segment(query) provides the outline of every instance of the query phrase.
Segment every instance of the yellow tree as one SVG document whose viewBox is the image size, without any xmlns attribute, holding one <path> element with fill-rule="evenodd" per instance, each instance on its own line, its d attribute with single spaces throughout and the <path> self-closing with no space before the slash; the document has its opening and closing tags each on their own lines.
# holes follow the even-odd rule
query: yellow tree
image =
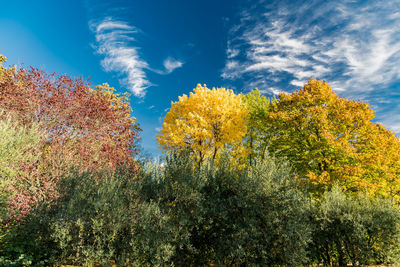
<svg viewBox="0 0 400 267">
<path fill-rule="evenodd" d="M 383 127 L 373 123 L 374 113 L 367 103 L 350 100 L 338 97 L 327 83 L 310 78 L 308 83 L 301 89 L 291 94 L 280 94 L 277 102 L 272 104 L 266 118 L 271 136 L 269 150 L 279 156 L 287 158 L 291 162 L 299 177 L 312 189 L 320 192 L 337 181 L 347 190 L 355 191 L 367 189 L 372 193 L 386 191 L 390 191 L 390 186 L 398 185 L 398 169 L 399 161 L 398 152 L 400 148 L 399 141 L 394 134 Z"/>
<path fill-rule="evenodd" d="M 373 125 L 370 130 L 370 137 L 363 145 L 361 149 L 363 166 L 365 170 L 365 179 L 374 184 L 375 191 L 381 195 L 394 199 L 400 203 L 400 141 L 392 131 L 388 130 L 381 124 L 378 123 Z"/>
<path fill-rule="evenodd" d="M 157 139 L 162 149 L 167 152 L 180 152 L 184 150 L 188 150 L 192 152 L 200 166 L 204 159 L 209 158 L 215 159 L 225 145 L 234 144 L 241 141 L 246 133 L 246 127 L 245 122 L 247 115 L 247 111 L 240 96 L 235 95 L 233 91 L 222 88 L 216 88 L 210 89 L 205 86 L 198 85 L 189 96 L 185 95 L 179 97 L 179 101 L 171 103 L 171 108 L 165 117 L 161 132 L 157 135 Z"/>
</svg>

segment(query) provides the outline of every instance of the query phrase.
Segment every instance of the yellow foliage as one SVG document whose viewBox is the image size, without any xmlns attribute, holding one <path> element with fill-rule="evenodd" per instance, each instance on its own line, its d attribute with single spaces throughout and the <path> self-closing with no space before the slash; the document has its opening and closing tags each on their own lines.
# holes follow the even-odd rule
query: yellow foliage
<svg viewBox="0 0 400 267">
<path fill-rule="evenodd" d="M 1 98 L 3 88 L 2 87 L 1 85 L 6 83 L 6 81 L 12 79 L 16 73 L 16 66 L 10 67 L 8 69 L 3 66 L 3 63 L 7 62 L 7 57 L 3 56 L 5 55 L 0 54 L 0 96 Z"/>
<path fill-rule="evenodd" d="M 114 111 L 120 112 L 124 112 L 127 119 L 131 116 L 130 115 L 129 111 L 131 110 L 129 102 L 130 100 L 130 94 L 126 92 L 122 94 L 120 94 L 116 93 L 116 89 L 112 87 L 110 87 L 108 83 L 104 83 L 101 85 L 97 85 L 94 90 L 93 88 L 89 89 L 98 96 L 102 98 L 108 102 Z"/>
<path fill-rule="evenodd" d="M 179 97 L 179 101 L 171 103 L 171 109 L 165 116 L 161 131 L 157 138 L 161 148 L 167 152 L 179 152 L 187 149 L 193 152 L 200 165 L 205 158 L 211 158 L 215 159 L 224 146 L 240 142 L 246 133 L 245 121 L 247 116 L 247 111 L 240 96 L 235 95 L 233 91 L 222 88 L 214 88 L 210 89 L 205 86 L 198 85 L 189 96 L 185 95 Z"/>
<path fill-rule="evenodd" d="M 362 160 L 365 170 L 364 175 L 373 186 L 375 192 L 390 198 L 394 198 L 400 203 L 400 141 L 393 132 L 388 130 L 380 124 L 374 124 L 369 133 L 369 139 L 364 142 L 362 149 Z"/>
<path fill-rule="evenodd" d="M 352 191 L 367 190 L 372 194 L 379 194 L 394 197 L 400 193 L 400 142 L 393 132 L 389 131 L 379 124 L 373 123 L 374 113 L 367 103 L 345 99 L 337 96 L 326 82 L 310 79 L 308 83 L 301 89 L 291 94 L 280 94 L 277 102 L 272 104 L 266 117 L 266 121 L 271 136 L 269 150 L 279 156 L 287 158 L 292 164 L 300 179 L 319 192 L 337 182 L 346 190 Z"/>
</svg>

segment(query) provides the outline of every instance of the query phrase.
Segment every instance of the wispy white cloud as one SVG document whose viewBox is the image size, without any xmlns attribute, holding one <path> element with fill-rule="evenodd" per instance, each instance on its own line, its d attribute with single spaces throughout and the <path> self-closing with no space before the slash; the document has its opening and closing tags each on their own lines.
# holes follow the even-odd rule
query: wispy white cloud
<svg viewBox="0 0 400 267">
<path fill-rule="evenodd" d="M 241 50 L 237 49 L 228 48 L 227 51 L 227 58 L 230 59 L 235 57 L 239 55 L 240 51 Z"/>
<path fill-rule="evenodd" d="M 171 57 L 169 57 L 165 59 L 163 63 L 165 69 L 165 73 L 168 74 L 172 72 L 176 69 L 182 67 L 183 63 L 183 62 L 178 60 Z"/>
<path fill-rule="evenodd" d="M 161 69 L 149 68 L 149 70 L 155 73 L 162 75 L 167 75 L 171 73 L 175 70 L 182 67 L 184 63 L 183 61 L 171 57 L 167 57 L 163 62 L 163 68 Z"/>
<path fill-rule="evenodd" d="M 102 67 L 108 72 L 113 71 L 124 77 L 119 81 L 123 86 L 127 86 L 134 95 L 138 97 L 143 97 L 145 94 L 148 87 L 152 85 L 148 80 L 146 76 L 145 69 L 148 69 L 148 63 L 140 57 L 139 48 L 132 45 L 132 42 L 135 41 L 134 34 L 138 34 L 138 30 L 134 27 L 123 21 L 117 21 L 109 17 L 108 17 L 98 23 L 91 23 L 90 27 L 95 34 L 96 42 L 96 52 L 104 56 L 104 58 L 101 62 Z"/>
<path fill-rule="evenodd" d="M 350 93 L 359 93 L 374 90 L 377 85 L 382 86 L 392 83 L 400 78 L 400 57 L 400 16 L 398 11 L 400 6 L 397 0 L 383 2 L 379 1 L 365 1 L 361 4 L 351 1 L 311 1 L 306 3 L 277 1 L 260 4 L 242 12 L 240 23 L 232 27 L 226 53 L 226 63 L 221 76 L 230 79 L 242 78 L 250 83 L 256 83 L 258 74 L 262 73 L 264 80 L 273 77 L 284 77 L 289 85 L 298 86 L 310 77 L 325 79 L 332 83 L 341 84 L 341 88 Z M 267 87 L 275 86 L 273 82 L 263 84 Z"/>
<path fill-rule="evenodd" d="M 297 87 L 303 87 L 304 85 L 304 81 L 300 80 L 292 80 L 291 79 L 290 84 Z"/>
<path fill-rule="evenodd" d="M 107 30 L 119 29 L 132 30 L 132 27 L 123 22 L 116 21 L 112 21 L 111 18 L 108 17 L 98 25 L 97 24 L 96 31 L 97 32 Z"/>
<path fill-rule="evenodd" d="M 115 72 L 121 77 L 120 81 L 121 85 L 126 86 L 136 97 L 145 97 L 147 87 L 154 86 L 147 78 L 146 71 L 150 71 L 159 74 L 164 75 L 172 73 L 174 70 L 183 66 L 184 62 L 168 56 L 163 63 L 164 69 L 160 70 L 151 68 L 148 63 L 141 57 L 140 48 L 135 43 L 135 35 L 141 32 L 135 27 L 130 25 L 126 22 L 108 17 L 96 23 L 90 23 L 90 27 L 95 35 L 96 42 L 95 47 L 97 53 L 104 56 L 101 64 L 105 71 L 110 72 Z"/>
<path fill-rule="evenodd" d="M 227 43 L 225 66 L 221 74 L 223 78 L 243 82 L 243 87 L 249 89 L 257 87 L 272 94 L 280 90 L 294 90 L 304 85 L 310 77 L 327 80 L 334 90 L 344 96 L 368 101 L 378 110 L 383 111 L 376 117 L 395 131 L 400 132 L 400 107 L 397 103 L 399 97 L 391 97 L 387 95 L 400 88 L 400 4 L 399 0 L 335 1 L 314 0 L 305 2 L 277 0 L 278 1 L 262 1 L 240 12 L 238 24 L 232 26 Z"/>
</svg>

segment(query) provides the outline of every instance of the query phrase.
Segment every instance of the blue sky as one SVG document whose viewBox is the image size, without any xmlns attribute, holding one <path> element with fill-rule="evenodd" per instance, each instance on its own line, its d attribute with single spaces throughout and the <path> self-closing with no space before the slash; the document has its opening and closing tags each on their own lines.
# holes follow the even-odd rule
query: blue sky
<svg viewBox="0 0 400 267">
<path fill-rule="evenodd" d="M 22 1 L 3 1 L 0 17 L 0 53 L 8 56 L 8 64 L 24 64 L 41 68 L 47 71 L 86 77 L 95 85 L 107 82 L 119 91 L 132 93 L 133 114 L 138 120 L 142 129 L 142 144 L 145 150 L 155 156 L 159 155 L 155 138 L 171 102 L 177 100 L 180 95 L 189 93 L 198 83 L 233 89 L 237 93 L 248 92 L 256 87 L 267 96 L 297 90 L 311 77 L 326 80 L 340 96 L 366 101 L 371 104 L 376 114 L 376 120 L 400 134 L 400 0 L 376 1 L 246 1 L 242 0 L 210 1 L 157 0 L 151 1 Z"/>
</svg>

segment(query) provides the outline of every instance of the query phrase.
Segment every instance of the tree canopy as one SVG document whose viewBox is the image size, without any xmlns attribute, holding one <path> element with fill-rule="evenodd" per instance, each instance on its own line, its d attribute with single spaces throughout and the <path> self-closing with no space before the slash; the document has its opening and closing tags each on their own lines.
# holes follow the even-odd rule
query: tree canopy
<svg viewBox="0 0 400 267">
<path fill-rule="evenodd" d="M 18 203 L 14 201 L 16 210 L 38 199 L 48 197 L 55 198 L 55 193 L 52 189 L 59 178 L 67 173 L 73 166 L 81 171 L 107 168 L 113 171 L 117 166 L 126 164 L 132 166 L 136 165 L 134 158 L 134 143 L 140 129 L 135 118 L 131 116 L 131 110 L 129 102 L 129 95 L 116 93 L 115 89 L 106 84 L 94 87 L 81 78 L 72 78 L 66 75 L 49 74 L 34 68 L 29 69 L 12 67 L 4 68 L 1 64 L 7 60 L 4 56 L 0 56 L 0 109 L 4 111 L 0 116 L 2 120 L 11 115 L 16 132 L 20 132 L 19 128 L 23 127 L 34 128 L 42 137 L 40 141 L 40 157 L 29 165 L 29 170 L 24 171 L 24 177 L 18 177 L 22 181 L 14 184 L 15 188 L 11 189 L 19 194 Z"/>
<path fill-rule="evenodd" d="M 247 161 L 250 166 L 253 166 L 257 160 L 263 160 L 265 156 L 268 146 L 270 139 L 269 125 L 265 123 L 265 118 L 269 111 L 271 103 L 272 102 L 276 101 L 276 99 L 269 99 L 262 95 L 259 90 L 256 89 L 247 94 L 242 94 L 241 96 L 244 103 L 248 111 L 248 116 L 246 121 L 247 131 L 246 135 L 243 141 L 243 146 L 245 149 L 245 153 L 247 156 Z"/>
<path fill-rule="evenodd" d="M 205 86 L 198 85 L 189 96 L 185 95 L 179 97 L 179 101 L 171 103 L 171 109 L 165 116 L 161 131 L 157 138 L 160 145 L 166 152 L 189 150 L 192 152 L 199 164 L 206 158 L 211 158 L 215 159 L 222 148 L 226 145 L 240 142 L 246 133 L 246 127 L 245 122 L 247 114 L 247 110 L 244 105 L 240 96 L 235 95 L 233 91 L 222 88 L 214 88 L 210 89 Z"/>
<path fill-rule="evenodd" d="M 287 158 L 293 165 L 300 179 L 304 181 L 312 190 L 320 191 L 336 182 L 340 183 L 346 190 L 355 191 L 367 189 L 372 193 L 379 192 L 397 191 L 398 186 L 394 181 L 394 173 L 398 173 L 400 143 L 393 133 L 379 124 L 373 122 L 374 115 L 373 111 L 367 103 L 345 99 L 337 96 L 326 82 L 311 79 L 304 87 L 291 94 L 281 93 L 277 102 L 272 104 L 265 118 L 270 136 L 269 150 L 278 156 Z"/>
</svg>

